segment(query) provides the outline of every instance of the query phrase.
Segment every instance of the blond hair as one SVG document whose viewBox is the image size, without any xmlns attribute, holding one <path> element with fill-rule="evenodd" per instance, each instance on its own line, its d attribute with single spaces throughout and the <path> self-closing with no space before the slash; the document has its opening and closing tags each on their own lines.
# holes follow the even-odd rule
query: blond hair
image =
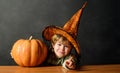
<svg viewBox="0 0 120 73">
<path fill-rule="evenodd" d="M 64 37 L 58 34 L 54 34 L 56 35 L 53 35 L 51 40 L 52 44 L 54 44 L 60 39 L 62 40 L 60 41 L 62 44 L 69 43 L 71 46 L 71 43 Z"/>
</svg>

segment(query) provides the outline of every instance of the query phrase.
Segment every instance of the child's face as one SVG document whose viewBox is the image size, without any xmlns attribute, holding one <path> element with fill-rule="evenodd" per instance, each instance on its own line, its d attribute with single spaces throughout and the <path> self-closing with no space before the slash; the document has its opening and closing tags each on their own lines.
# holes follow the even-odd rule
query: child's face
<svg viewBox="0 0 120 73">
<path fill-rule="evenodd" d="M 60 58 L 61 58 L 69 54 L 71 50 L 71 46 L 69 42 L 68 41 L 64 41 L 64 43 L 60 41 L 63 41 L 60 39 L 53 45 L 52 45 L 54 49 L 54 51 L 57 57 Z"/>
</svg>

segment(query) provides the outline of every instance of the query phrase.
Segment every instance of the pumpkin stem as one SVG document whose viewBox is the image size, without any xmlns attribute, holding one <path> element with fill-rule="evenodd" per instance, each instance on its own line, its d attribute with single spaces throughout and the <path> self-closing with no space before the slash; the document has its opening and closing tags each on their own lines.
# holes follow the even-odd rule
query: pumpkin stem
<svg viewBox="0 0 120 73">
<path fill-rule="evenodd" d="M 33 36 L 30 36 L 29 40 L 31 40 Z"/>
</svg>

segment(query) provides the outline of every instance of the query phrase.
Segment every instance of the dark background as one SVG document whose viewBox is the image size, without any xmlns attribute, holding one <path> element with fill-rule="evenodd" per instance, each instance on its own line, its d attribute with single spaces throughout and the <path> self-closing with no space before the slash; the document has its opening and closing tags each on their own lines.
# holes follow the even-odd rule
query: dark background
<svg viewBox="0 0 120 73">
<path fill-rule="evenodd" d="M 33 34 L 33 38 L 37 38 L 42 40 L 42 34 L 41 36 L 42 31 L 46 26 L 50 25 L 63 26 L 79 8 L 81 8 L 85 0 L 0 0 L 0 65 L 14 65 L 16 64 L 10 55 L 10 52 L 14 43 L 19 39 L 23 38 L 24 39 L 28 39 Z M 84 11 L 80 20 L 80 22 L 77 39 L 81 46 L 81 64 L 85 65 L 86 64 L 113 64 L 120 63 L 120 48 L 119 44 L 120 38 L 120 26 L 119 19 L 120 13 L 118 9 L 119 9 L 119 2 L 116 1 L 118 0 L 88 0 L 88 3 Z"/>
</svg>

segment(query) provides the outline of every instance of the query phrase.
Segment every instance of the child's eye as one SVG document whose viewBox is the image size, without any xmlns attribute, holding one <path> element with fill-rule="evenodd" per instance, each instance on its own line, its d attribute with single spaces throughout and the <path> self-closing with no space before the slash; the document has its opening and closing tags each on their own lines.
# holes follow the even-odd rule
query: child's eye
<svg viewBox="0 0 120 73">
<path fill-rule="evenodd" d="M 58 44 L 58 46 L 61 46 L 61 44 Z"/>
<path fill-rule="evenodd" d="M 68 46 L 63 46 L 66 48 L 68 48 Z"/>
<path fill-rule="evenodd" d="M 65 48 L 70 48 L 70 46 L 65 46 Z"/>
</svg>

